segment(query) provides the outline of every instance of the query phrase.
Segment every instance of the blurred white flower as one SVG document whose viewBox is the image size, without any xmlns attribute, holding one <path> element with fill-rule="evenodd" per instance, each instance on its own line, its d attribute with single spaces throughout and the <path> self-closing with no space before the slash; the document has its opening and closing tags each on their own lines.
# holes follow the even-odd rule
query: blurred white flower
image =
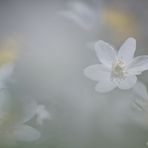
<svg viewBox="0 0 148 148">
<path fill-rule="evenodd" d="M 12 145 L 16 144 L 17 141 L 25 141 L 27 142 L 37 140 L 39 137 L 40 139 L 40 133 L 35 129 L 27 125 L 26 122 L 33 118 L 36 112 L 36 103 L 34 102 L 30 102 L 26 104 L 22 104 L 21 110 L 20 112 L 15 110 L 15 111 L 10 109 L 6 111 L 5 110 L 1 108 L 0 115 L 0 135 L 1 143 L 5 142 L 3 143 L 5 144 Z M 29 106 L 26 106 L 27 105 Z"/>
<path fill-rule="evenodd" d="M 86 4 L 82 2 L 78 1 L 74 1 L 76 2 L 72 2 L 68 3 L 68 9 L 66 10 L 61 11 L 59 14 L 71 20 L 77 24 L 84 29 L 88 30 L 92 28 L 96 21 L 96 15 L 95 11 Z"/>
<path fill-rule="evenodd" d="M 38 125 L 42 125 L 45 119 L 46 120 L 47 120 L 51 118 L 51 117 L 48 111 L 46 110 L 44 105 L 39 105 L 38 104 L 36 113 L 37 117 L 36 121 Z"/>
<path fill-rule="evenodd" d="M 98 64 L 87 67 L 84 71 L 84 74 L 89 78 L 93 80 L 98 81 L 98 83 L 95 87 L 96 91 L 103 92 L 108 92 L 112 90 L 117 87 L 121 89 L 129 89 L 133 87 L 136 83 L 137 79 L 136 75 L 140 75 L 143 71 L 148 70 L 148 57 L 147 55 L 139 56 L 133 59 L 136 48 L 136 40 L 133 38 L 128 38 L 120 48 L 118 52 L 116 52 L 116 51 L 112 46 L 105 42 L 100 40 L 101 41 L 96 42 L 95 47 L 96 53 L 98 58 L 101 63 L 102 64 Z"/>
</svg>

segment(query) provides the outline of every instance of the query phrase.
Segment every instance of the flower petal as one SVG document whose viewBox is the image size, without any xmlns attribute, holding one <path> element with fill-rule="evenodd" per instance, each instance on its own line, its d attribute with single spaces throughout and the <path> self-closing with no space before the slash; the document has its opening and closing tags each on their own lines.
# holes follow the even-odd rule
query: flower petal
<svg viewBox="0 0 148 148">
<path fill-rule="evenodd" d="M 103 79 L 105 79 L 105 78 L 110 76 L 110 73 L 108 69 L 106 68 L 101 64 L 95 64 L 97 65 L 92 65 L 84 69 L 84 75 L 90 79 L 97 81 L 99 81 Z"/>
<path fill-rule="evenodd" d="M 128 77 L 124 80 L 121 81 L 117 83 L 117 86 L 121 89 L 130 89 L 131 88 L 136 84 L 137 78 L 136 76 L 130 76 Z"/>
<path fill-rule="evenodd" d="M 101 40 L 97 42 L 96 42 L 95 46 L 95 50 L 98 58 L 102 64 L 106 65 L 107 67 L 111 67 L 114 60 L 115 60 L 116 56 L 116 52 L 114 48 L 112 46 L 105 42 Z"/>
<path fill-rule="evenodd" d="M 118 57 L 123 59 L 124 60 L 128 63 L 133 59 L 136 48 L 136 40 L 133 38 L 128 38 L 123 44 L 120 48 L 118 53 Z"/>
<path fill-rule="evenodd" d="M 29 126 L 25 125 L 20 125 L 16 127 L 15 127 L 14 131 L 12 133 L 13 136 L 15 137 L 16 141 L 32 141 L 36 140 L 40 138 L 40 133 L 35 129 Z"/>
<path fill-rule="evenodd" d="M 142 55 L 144 56 L 139 56 L 133 59 L 133 61 L 131 63 L 128 67 L 129 71 L 128 69 L 129 73 L 130 74 L 136 74 L 134 75 L 142 74 L 140 73 L 146 70 L 148 70 L 148 56 L 146 55 Z"/>
<path fill-rule="evenodd" d="M 101 93 L 104 93 L 112 91 L 115 87 L 116 89 L 116 86 L 112 81 L 106 80 L 105 81 L 101 81 L 96 85 L 95 90 Z"/>
</svg>

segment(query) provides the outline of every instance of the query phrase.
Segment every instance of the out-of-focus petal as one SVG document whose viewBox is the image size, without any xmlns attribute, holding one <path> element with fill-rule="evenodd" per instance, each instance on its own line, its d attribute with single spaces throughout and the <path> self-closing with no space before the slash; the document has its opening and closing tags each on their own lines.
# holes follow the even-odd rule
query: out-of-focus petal
<svg viewBox="0 0 148 148">
<path fill-rule="evenodd" d="M 18 141 L 29 141 L 27 142 L 32 141 L 39 139 L 40 137 L 40 133 L 35 129 L 29 126 L 25 125 L 18 125 L 16 128 L 15 126 L 12 132 L 12 136 L 14 136 L 17 142 Z"/>
<path fill-rule="evenodd" d="M 84 3 L 80 2 L 72 2 L 70 3 L 69 4 L 69 8 L 67 10 L 63 11 L 62 10 L 59 14 L 62 16 L 63 16 L 68 19 L 73 21 L 75 23 L 81 27 L 86 30 L 90 30 L 93 27 L 96 20 L 95 19 L 96 16 L 93 10 L 88 6 Z"/>
<path fill-rule="evenodd" d="M 36 115 L 37 115 L 37 119 L 36 120 L 38 125 L 42 125 L 44 121 L 45 120 L 49 120 L 51 117 L 48 111 L 46 110 L 44 105 L 38 105 Z"/>
<path fill-rule="evenodd" d="M 133 88 L 133 91 L 141 97 L 145 99 L 148 99 L 148 94 L 146 86 L 141 82 L 139 80 Z"/>
<path fill-rule="evenodd" d="M 7 79 L 12 75 L 14 68 L 14 64 L 10 63 L 12 64 L 3 65 L 5 66 L 0 67 L 0 81 L 3 81 Z"/>
<path fill-rule="evenodd" d="M 26 99 L 25 101 L 25 99 L 21 101 L 22 105 L 21 103 L 21 108 L 19 113 L 17 113 L 17 115 L 15 117 L 15 121 L 18 125 L 19 122 L 19 124 L 24 123 L 28 121 L 34 117 L 32 116 L 35 116 L 37 109 L 37 105 L 36 101 L 32 100 L 30 100 Z"/>
</svg>

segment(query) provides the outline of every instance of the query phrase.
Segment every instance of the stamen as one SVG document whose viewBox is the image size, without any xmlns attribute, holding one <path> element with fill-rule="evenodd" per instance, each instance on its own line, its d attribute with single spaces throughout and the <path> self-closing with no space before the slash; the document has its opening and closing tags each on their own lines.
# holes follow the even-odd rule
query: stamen
<svg viewBox="0 0 148 148">
<path fill-rule="evenodd" d="M 119 80 L 125 79 L 127 72 L 127 70 L 125 62 L 121 59 L 117 59 L 115 62 L 114 64 L 113 62 L 112 69 L 112 77 L 114 78 L 121 79 Z"/>
</svg>

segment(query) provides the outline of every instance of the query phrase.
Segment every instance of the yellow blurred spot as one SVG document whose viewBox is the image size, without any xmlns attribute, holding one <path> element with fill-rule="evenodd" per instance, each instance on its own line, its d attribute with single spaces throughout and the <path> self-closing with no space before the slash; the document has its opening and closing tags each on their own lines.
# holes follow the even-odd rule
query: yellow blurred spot
<svg viewBox="0 0 148 148">
<path fill-rule="evenodd" d="M 4 65 L 15 61 L 17 57 L 20 47 L 18 43 L 12 38 L 10 38 L 4 42 L 0 45 L 0 66 L 3 66 Z"/>
<path fill-rule="evenodd" d="M 130 28 L 128 27 L 133 28 L 133 20 L 132 15 L 131 17 L 128 13 L 127 15 L 126 12 L 120 10 L 114 9 L 105 9 L 103 15 L 104 21 L 113 27 L 117 29 L 126 29 Z"/>
<path fill-rule="evenodd" d="M 133 15 L 126 10 L 123 10 L 114 8 L 110 7 L 112 8 L 106 8 L 102 13 L 102 17 L 104 25 L 107 25 L 108 29 L 109 27 L 111 31 L 112 31 L 114 35 L 117 40 L 123 40 L 123 38 L 126 38 L 130 36 L 136 36 L 137 34 L 138 28 L 136 20 Z"/>
</svg>

